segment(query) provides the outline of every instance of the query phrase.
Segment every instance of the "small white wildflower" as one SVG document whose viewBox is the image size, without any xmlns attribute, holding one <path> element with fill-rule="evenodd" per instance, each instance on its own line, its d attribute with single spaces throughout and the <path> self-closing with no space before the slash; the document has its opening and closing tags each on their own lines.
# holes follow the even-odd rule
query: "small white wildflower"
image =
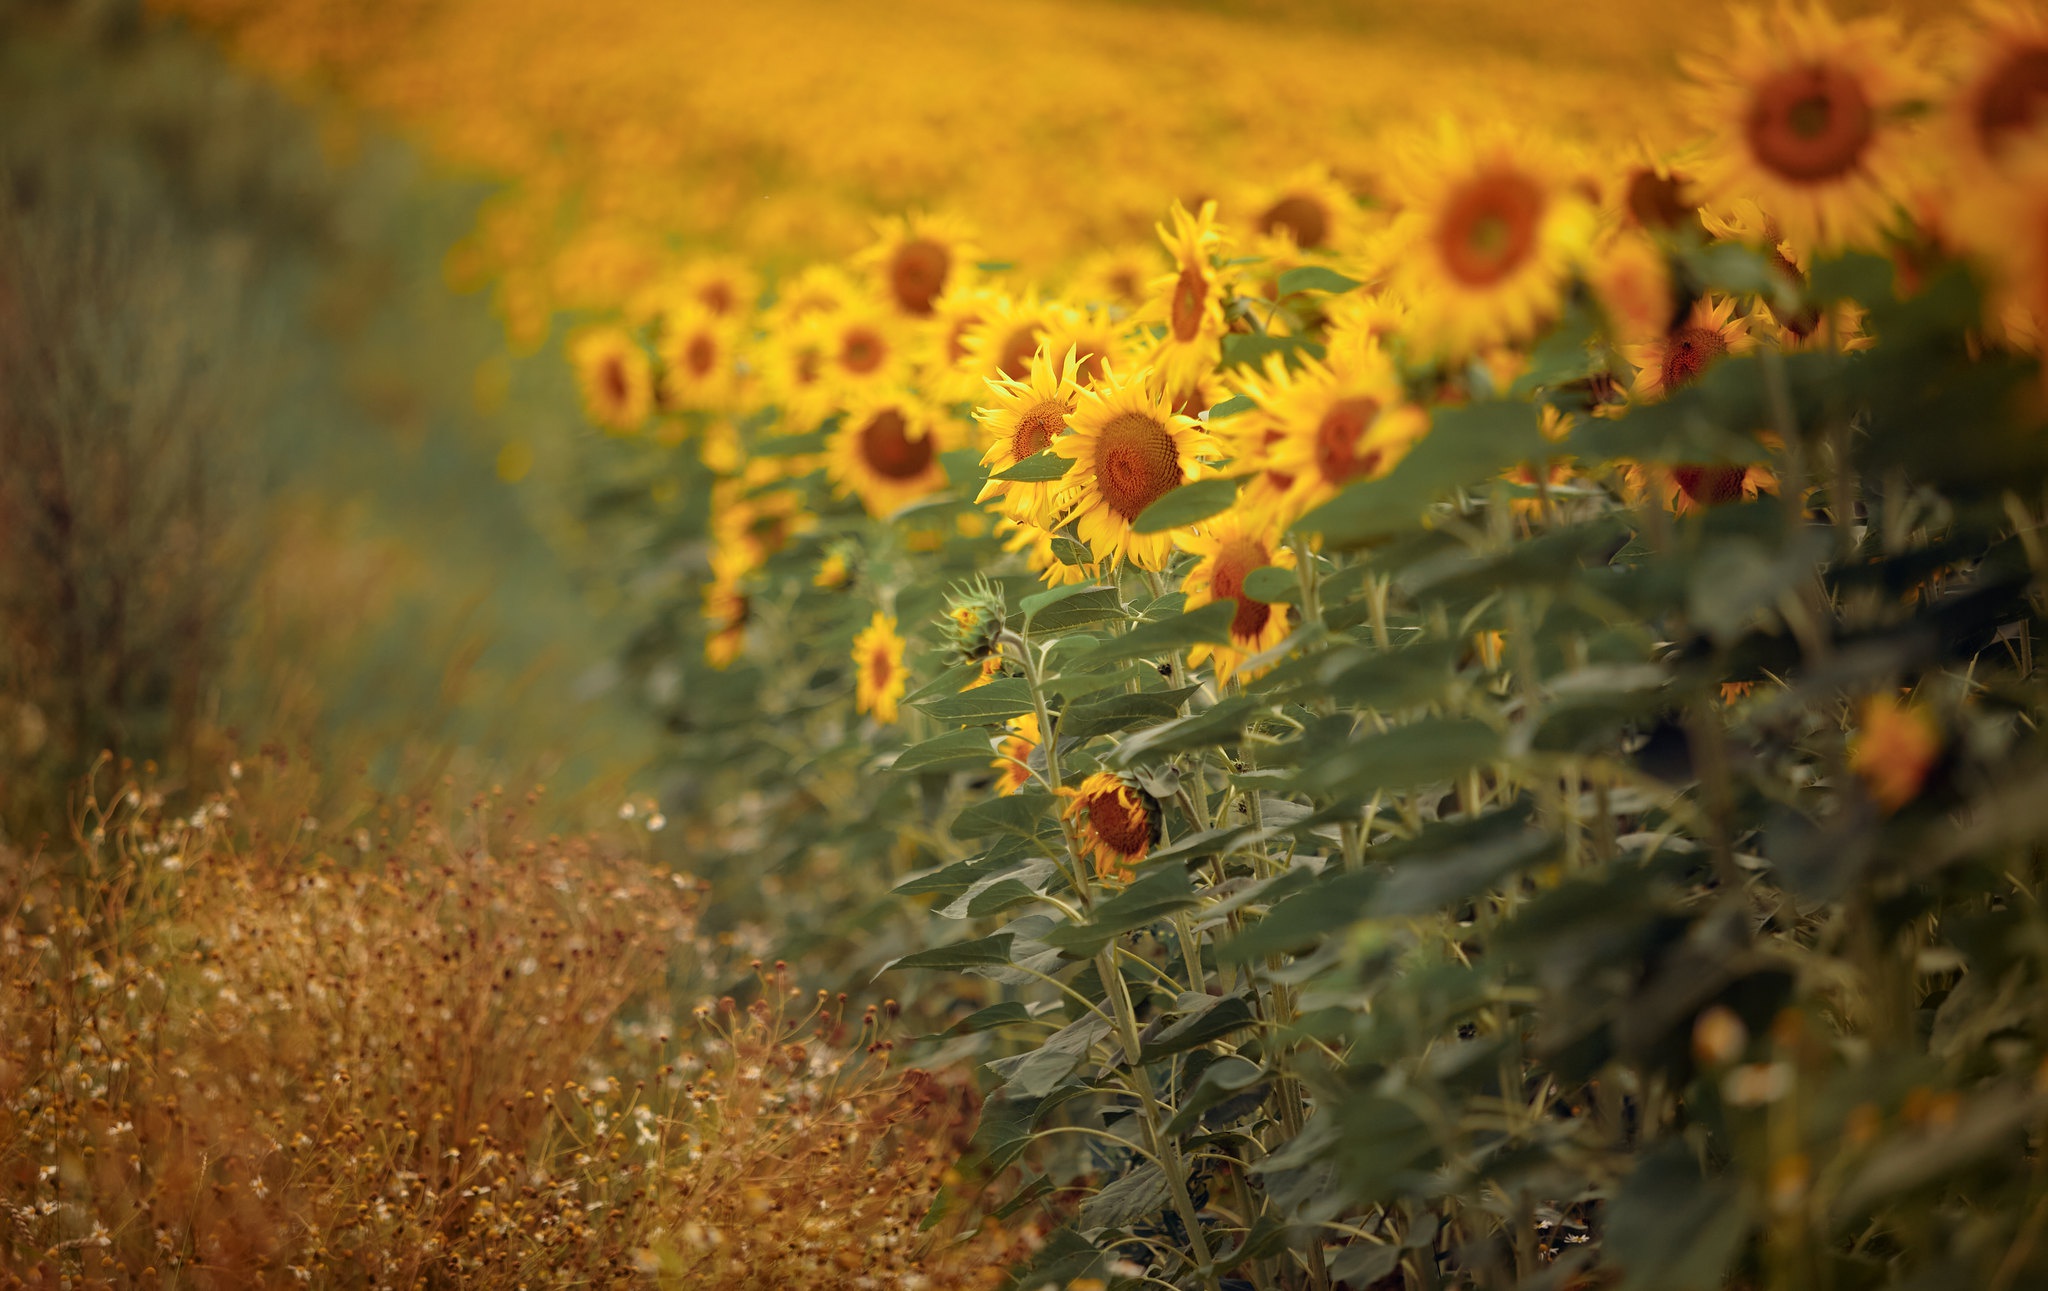
<svg viewBox="0 0 2048 1291">
<path fill-rule="evenodd" d="M 647 818 L 646 827 L 650 832 L 659 832 L 665 828 L 667 821 L 663 813 L 656 811 Z"/>
<path fill-rule="evenodd" d="M 232 780 L 239 781 L 243 775 L 243 768 L 241 763 L 237 760 L 229 763 L 228 772 Z M 302 1280 L 311 1278 L 309 1272 Z M 301 1271 L 294 1269 L 295 1273 Z"/>
<path fill-rule="evenodd" d="M 636 815 L 637 809 L 631 801 L 622 802 L 617 813 L 621 820 L 631 820 Z"/>
</svg>

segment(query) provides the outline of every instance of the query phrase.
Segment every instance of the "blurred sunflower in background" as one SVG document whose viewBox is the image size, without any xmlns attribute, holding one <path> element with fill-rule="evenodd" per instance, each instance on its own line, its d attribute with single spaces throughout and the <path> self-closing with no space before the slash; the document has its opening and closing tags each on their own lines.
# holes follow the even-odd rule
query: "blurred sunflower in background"
<svg viewBox="0 0 2048 1291">
<path fill-rule="evenodd" d="M 1189 612 L 1218 601 L 1233 601 L 1237 607 L 1228 627 L 1229 645 L 1197 644 L 1187 656 L 1190 668 L 1212 659 L 1218 681 L 1226 683 L 1241 672 L 1246 659 L 1276 647 L 1289 634 L 1287 607 L 1255 599 L 1244 591 L 1245 578 L 1260 567 L 1296 568 L 1295 553 L 1279 542 L 1278 533 L 1267 517 L 1238 507 L 1206 522 L 1199 529 L 1176 534 L 1177 545 L 1200 558 L 1183 576 L 1182 585 Z"/>
<path fill-rule="evenodd" d="M 1167 395 L 1157 386 L 1155 375 L 1147 369 L 1125 379 L 1110 371 L 1095 388 L 1077 391 L 1075 411 L 1067 418 L 1071 433 L 1053 441 L 1051 450 L 1076 462 L 1063 480 L 1073 489 L 1066 516 L 1100 563 L 1127 561 L 1143 569 L 1161 570 L 1174 548 L 1170 532 L 1137 534 L 1132 523 L 1152 504 L 1179 486 L 1202 477 L 1220 452 L 1216 443 L 1196 419 L 1173 411 Z"/>
<path fill-rule="evenodd" d="M 942 215 L 919 213 L 885 218 L 877 224 L 877 240 L 855 260 L 872 275 L 876 292 L 902 315 L 919 319 L 930 318 L 940 297 L 957 282 L 972 274 L 979 256 L 973 245 L 970 231 L 963 221 Z"/>
<path fill-rule="evenodd" d="M 1129 367 L 1130 349 L 1125 328 L 1113 321 L 1106 309 L 1056 303 L 1051 309 L 1042 337 L 1042 344 L 1052 355 L 1061 355 L 1072 349 L 1077 359 L 1076 382 L 1083 386 L 1093 385 L 1110 367 Z"/>
<path fill-rule="evenodd" d="M 826 317 L 821 327 L 826 338 L 824 376 L 829 388 L 842 398 L 856 398 L 898 385 L 909 368 L 909 356 L 905 334 L 890 315 L 867 301 L 852 302 Z"/>
<path fill-rule="evenodd" d="M 977 388 L 987 381 L 1023 379 L 1027 376 L 1032 358 L 1055 319 L 1055 309 L 1040 299 L 1034 287 L 1019 298 L 998 291 L 984 305 L 980 318 L 961 335 L 964 352 L 957 366 Z M 979 387 L 973 397 L 981 397 Z"/>
<path fill-rule="evenodd" d="M 1159 254 L 1154 246 L 1133 245 L 1093 251 L 1080 262 L 1066 292 L 1070 299 L 1116 311 L 1121 316 L 1127 316 L 1144 305 L 1150 284 L 1159 272 Z"/>
<path fill-rule="evenodd" d="M 850 404 L 827 445 L 825 470 L 840 494 L 856 496 L 871 515 L 885 518 L 945 487 L 948 481 L 937 454 L 951 446 L 952 419 L 906 391 L 873 396 Z"/>
<path fill-rule="evenodd" d="M 663 314 L 659 321 L 656 351 L 661 367 L 658 390 L 662 408 L 670 410 L 688 409 L 709 410 L 724 407 L 734 393 L 736 372 L 736 338 L 732 325 L 695 299 Z"/>
<path fill-rule="evenodd" d="M 872 715 L 881 724 L 894 724 L 898 718 L 898 704 L 905 691 L 908 673 L 904 663 L 906 641 L 897 634 L 895 617 L 876 611 L 868 626 L 856 636 L 852 658 L 856 672 L 856 712 Z"/>
<path fill-rule="evenodd" d="M 1337 368 L 1308 358 L 1297 370 L 1270 363 L 1255 397 L 1276 422 L 1280 433 L 1266 448 L 1268 470 L 1293 481 L 1270 512 L 1274 524 L 1283 529 L 1354 481 L 1383 477 L 1429 432 L 1429 413 L 1408 400 L 1396 368 L 1382 350 L 1362 349 L 1355 360 Z"/>
<path fill-rule="evenodd" d="M 1910 186 L 1915 160 L 1911 108 L 1927 96 L 1931 85 L 1906 46 L 1896 19 L 1879 16 L 1843 21 L 1818 7 L 1785 7 L 1766 12 L 1737 10 L 1727 50 L 1717 59 L 1688 59 L 1685 65 L 1696 83 L 1690 91 L 1693 115 L 1707 138 L 1699 172 L 1703 199 L 1710 208 L 1739 197 L 1756 201 L 1800 252 L 1824 251 L 1875 240 L 1893 224 Z"/>
<path fill-rule="evenodd" d="M 968 335 L 983 324 L 1000 304 L 1001 292 L 982 281 L 951 287 L 935 302 L 933 315 L 923 328 L 917 362 L 926 395 L 941 404 L 972 403 L 984 398 L 986 377 L 971 365 Z"/>
<path fill-rule="evenodd" d="M 1328 167 L 1319 163 L 1306 166 L 1279 182 L 1250 191 L 1241 205 L 1256 236 L 1256 246 L 1267 254 L 1339 251 L 1353 246 L 1364 223 L 1364 212 L 1355 198 L 1331 174 Z"/>
<path fill-rule="evenodd" d="M 1019 793 L 1030 781 L 1029 760 L 1042 738 L 1037 716 L 1027 713 L 1009 720 L 997 746 L 997 757 L 990 763 L 997 773 L 996 792 L 1005 796 Z"/>
<path fill-rule="evenodd" d="M 1166 384 L 1179 388 L 1213 371 L 1221 359 L 1221 339 L 1226 329 L 1225 308 L 1229 293 L 1227 276 L 1218 262 L 1231 243 L 1216 219 L 1216 202 L 1207 200 L 1192 216 L 1179 201 L 1171 207 L 1169 223 L 1157 225 L 1158 235 L 1173 262 L 1172 270 L 1149 283 L 1150 295 L 1137 319 L 1163 328 L 1143 360 L 1159 369 Z"/>
<path fill-rule="evenodd" d="M 1039 524 L 1048 523 L 1071 488 L 1064 478 L 1047 481 L 1006 481 L 995 477 L 1046 449 L 1067 430 L 1067 417 L 1075 408 L 1079 388 L 1077 355 L 1071 347 L 1057 360 L 1049 350 L 1042 349 L 1032 358 L 1026 380 L 1000 379 L 989 382 L 986 388 L 990 401 L 974 412 L 990 442 L 980 462 L 990 475 L 976 498 L 978 504 L 995 504 L 1006 516 Z"/>
<path fill-rule="evenodd" d="M 615 434 L 637 434 L 654 410 L 653 366 L 647 354 L 631 334 L 618 327 L 595 327 L 582 332 L 570 343 L 570 356 L 587 413 L 592 421 Z"/>
</svg>

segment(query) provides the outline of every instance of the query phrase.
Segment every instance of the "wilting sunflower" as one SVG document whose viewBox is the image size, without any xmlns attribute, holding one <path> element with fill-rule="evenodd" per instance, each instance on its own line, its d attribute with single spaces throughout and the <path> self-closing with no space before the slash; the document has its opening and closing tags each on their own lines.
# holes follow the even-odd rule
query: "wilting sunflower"
<svg viewBox="0 0 2048 1291">
<path fill-rule="evenodd" d="M 948 217 L 920 213 L 881 220 L 877 226 L 877 239 L 856 261 L 873 273 L 877 291 L 901 314 L 922 319 L 932 315 L 936 301 L 958 279 L 971 273 L 978 257 L 965 224 Z"/>
<path fill-rule="evenodd" d="M 1036 714 L 1024 714 L 1009 720 L 1004 733 L 997 746 L 997 756 L 991 764 L 997 772 L 997 793 L 1006 796 L 1018 793 L 1028 784 L 1031 776 L 1027 761 L 1042 739 Z"/>
<path fill-rule="evenodd" d="M 714 409 L 725 406 L 735 389 L 735 326 L 698 303 L 690 302 L 664 313 L 660 321 L 656 351 L 661 363 L 659 394 L 664 409 Z"/>
<path fill-rule="evenodd" d="M 1228 682 L 1248 658 L 1278 645 L 1288 635 L 1287 607 L 1254 599 L 1244 592 L 1244 579 L 1254 570 L 1268 565 L 1294 569 L 1295 553 L 1280 543 L 1278 533 L 1264 517 L 1240 507 L 1204 523 L 1198 531 L 1183 532 L 1175 539 L 1181 548 L 1201 558 L 1183 577 L 1182 588 L 1190 611 L 1220 600 L 1233 600 L 1237 607 L 1228 629 L 1229 645 L 1199 644 L 1187 656 L 1190 667 L 1212 658 L 1219 681 Z"/>
<path fill-rule="evenodd" d="M 1675 307 L 1672 277 L 1667 255 L 1654 239 L 1639 231 L 1619 228 L 1593 252 L 1586 277 L 1605 317 L 1609 339 L 1621 345 L 1647 346 L 1661 339 L 1671 328 Z"/>
<path fill-rule="evenodd" d="M 991 474 L 976 499 L 977 503 L 997 502 L 1005 516 L 1047 524 L 1072 487 L 1064 478 L 1048 481 L 1004 481 L 993 477 L 1047 448 L 1067 430 L 1066 417 L 1076 408 L 1078 357 L 1071 348 L 1059 359 L 1042 349 L 1032 358 L 1025 380 L 1002 378 L 989 381 L 985 387 L 988 403 L 974 411 L 990 442 L 980 462 Z"/>
<path fill-rule="evenodd" d="M 1248 214 L 1248 223 L 1261 242 L 1278 249 L 1301 252 L 1328 251 L 1348 246 L 1356 235 L 1361 213 L 1358 203 L 1322 164 L 1315 164 L 1297 171 L 1281 182 L 1252 193 L 1242 207 Z"/>
<path fill-rule="evenodd" d="M 1161 837 L 1159 806 L 1149 795 L 1110 772 L 1097 772 L 1088 776 L 1078 788 L 1062 788 L 1059 795 L 1067 800 L 1062 816 L 1072 825 L 1092 863 L 1097 878 L 1107 881 L 1127 882 L 1136 876 L 1132 867 L 1144 858 Z"/>
<path fill-rule="evenodd" d="M 895 387 L 909 368 L 908 339 L 902 327 L 889 314 L 866 302 L 857 302 L 826 318 L 821 325 L 826 339 L 824 377 L 831 389 L 842 398 L 854 398 L 867 393 Z"/>
<path fill-rule="evenodd" d="M 1768 12 L 1736 11 L 1731 44 L 1719 60 L 1689 60 L 1694 116 L 1710 137 L 1699 169 L 1703 199 L 1711 206 L 1739 196 L 1753 198 L 1778 221 L 1784 235 L 1804 252 L 1870 244 L 1891 223 L 1908 187 L 1913 158 L 1907 111 L 1928 89 L 1923 75 L 1910 62 L 1896 19 L 1881 16 L 1840 22 L 1821 8 L 1787 6 Z"/>
<path fill-rule="evenodd" d="M 1040 342 L 1051 355 L 1064 355 L 1070 348 L 1077 357 L 1076 381 L 1083 386 L 1094 385 L 1108 366 L 1129 367 L 1129 346 L 1124 327 L 1114 322 L 1104 309 L 1054 304 Z"/>
<path fill-rule="evenodd" d="M 584 331 L 570 344 L 571 356 L 588 415 L 593 421 L 614 434 L 637 434 L 653 409 L 653 379 L 650 358 L 632 336 L 620 328 L 604 327 Z"/>
<path fill-rule="evenodd" d="M 1136 534 L 1132 522 L 1163 495 L 1205 474 L 1207 465 L 1219 455 L 1217 444 L 1194 418 L 1172 411 L 1168 395 L 1155 384 L 1154 373 L 1142 370 L 1123 380 L 1112 369 L 1095 388 L 1077 391 L 1076 409 L 1067 419 L 1071 433 L 1053 441 L 1051 450 L 1076 462 L 1062 481 L 1074 490 L 1066 516 L 1100 563 L 1127 561 L 1144 569 L 1161 569 L 1173 550 L 1171 533 Z"/>
<path fill-rule="evenodd" d="M 1848 763 L 1886 814 L 1895 813 L 1918 795 L 1939 758 L 1941 747 L 1940 731 L 1924 709 L 1891 696 L 1876 696 L 1866 701 L 1860 710 L 1858 728 L 1849 740 Z"/>
<path fill-rule="evenodd" d="M 1684 319 L 1666 333 L 1644 344 L 1624 346 L 1623 356 L 1636 370 L 1632 393 L 1635 400 L 1647 402 L 1659 400 L 1699 379 L 1707 368 L 1726 355 L 1746 353 L 1755 347 L 1747 317 L 1736 313 L 1736 302 L 1731 298 L 1708 295 L 1696 301 Z"/>
<path fill-rule="evenodd" d="M 1193 216 L 1177 200 L 1170 212 L 1171 228 L 1161 223 L 1157 232 L 1173 261 L 1173 270 L 1150 283 L 1151 296 L 1137 317 L 1142 321 L 1163 324 L 1165 329 L 1146 360 L 1161 370 L 1163 384 L 1179 388 L 1213 371 L 1220 359 L 1228 285 L 1224 270 L 1215 263 L 1230 243 L 1215 219 L 1216 203 L 1205 201 Z"/>
<path fill-rule="evenodd" d="M 896 619 L 877 610 L 869 624 L 855 639 L 852 658 L 856 671 L 856 711 L 870 714 L 881 724 L 894 724 L 898 717 L 898 703 L 905 692 L 908 674 L 904 664 L 905 641 L 896 632 Z"/>
<path fill-rule="evenodd" d="M 961 340 L 965 352 L 957 367 L 975 383 L 1004 379 L 1021 380 L 1027 376 L 1033 355 L 1037 352 L 1056 314 L 1052 307 L 1040 300 L 1034 287 L 1021 300 L 998 292 L 987 304 L 978 322 L 964 331 Z M 978 387 L 973 398 L 981 397 Z"/>
<path fill-rule="evenodd" d="M 1099 575 L 1099 565 L 1091 560 L 1069 565 L 1060 559 L 1054 531 L 1031 522 L 1004 517 L 996 521 L 996 534 L 1004 537 L 1003 548 L 1007 553 L 1024 553 L 1027 566 L 1049 586 L 1056 587 L 1095 581 Z"/>
<path fill-rule="evenodd" d="M 907 392 L 877 395 L 851 403 L 827 446 L 826 470 L 840 494 L 856 494 L 871 515 L 884 518 L 946 486 L 947 479 L 938 454 L 950 445 L 950 420 Z"/>
<path fill-rule="evenodd" d="M 1385 476 L 1429 432 L 1428 412 L 1408 401 L 1392 363 L 1381 350 L 1369 349 L 1341 368 L 1306 359 L 1297 372 L 1269 361 L 1257 398 L 1283 431 L 1267 449 L 1264 468 L 1294 480 L 1270 518 L 1282 529 L 1353 482 Z"/>
<path fill-rule="evenodd" d="M 1493 345 L 1524 341 L 1559 311 L 1572 268 L 1589 243 L 1593 215 L 1582 194 L 1561 181 L 1561 164 L 1554 148 L 1505 130 L 1465 132 L 1446 125 L 1434 136 L 1411 147 L 1397 179 L 1404 209 L 1391 230 L 1386 254 L 1390 289 L 1412 310 L 1411 337 L 1423 354 L 1440 358 L 1461 357 Z"/>
<path fill-rule="evenodd" d="M 1159 273 L 1158 251 L 1152 246 L 1133 246 L 1095 252 L 1081 263 L 1066 293 L 1071 299 L 1120 311 L 1133 311 L 1144 303 L 1149 284 Z"/>
</svg>

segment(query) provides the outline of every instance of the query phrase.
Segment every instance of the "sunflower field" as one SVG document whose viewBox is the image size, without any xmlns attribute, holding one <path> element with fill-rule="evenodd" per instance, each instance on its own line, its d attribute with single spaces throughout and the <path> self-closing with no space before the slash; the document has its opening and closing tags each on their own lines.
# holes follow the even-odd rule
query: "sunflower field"
<svg viewBox="0 0 2048 1291">
<path fill-rule="evenodd" d="M 573 382 L 583 424 L 506 438 L 496 466 L 635 629 L 616 664 L 660 738 L 661 854 L 702 882 L 689 930 L 782 961 L 735 992 L 779 999 L 785 969 L 877 1003 L 857 1032 L 880 1064 L 932 1073 L 974 1123 L 912 1179 L 921 1235 L 968 1286 L 1240 1290 L 2026 1288 L 2048 1284 L 2048 703 L 2031 642 L 2048 577 L 2048 15 L 2003 1 L 1936 18 L 1799 5 L 1636 16 L 1647 55 L 1616 44 L 1608 6 L 1455 43 L 1469 5 L 1383 31 L 1341 6 L 1020 6 L 1011 31 L 931 5 L 895 17 L 782 2 L 701 15 L 622 5 L 564 31 L 558 7 L 255 5 L 162 3 L 306 93 L 386 113 L 454 162 L 515 176 L 446 260 L 452 283 L 489 290 L 511 354 Z M 622 1280 L 712 1286 L 674 1253 L 695 1201 L 666 1216 Z M 807 1285 L 938 1286 L 896 1259 L 853 1255 Z M 1080 23 L 1098 26 L 1066 69 L 1039 60 Z M 1164 107 L 1135 93 L 1148 56 Z"/>
</svg>

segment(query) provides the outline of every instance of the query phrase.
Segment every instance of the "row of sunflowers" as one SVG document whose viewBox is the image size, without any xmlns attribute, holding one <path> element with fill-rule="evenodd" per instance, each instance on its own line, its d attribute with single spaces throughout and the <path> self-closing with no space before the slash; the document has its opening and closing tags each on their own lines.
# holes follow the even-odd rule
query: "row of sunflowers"
<svg viewBox="0 0 2048 1291">
<path fill-rule="evenodd" d="M 928 1065 L 972 1064 L 988 1093 L 974 1147 L 940 1210 L 1002 1174 L 1057 1227 L 1019 1282 L 1240 1287 L 2022 1285 L 2045 1274 L 2034 1144 L 2048 1112 L 2039 802 L 2048 779 L 2033 651 L 2048 469 L 2037 346 L 2048 285 L 2048 25 L 2029 9 L 1993 5 L 1933 34 L 1803 6 L 1745 15 L 1679 87 L 1700 133 L 1681 150 L 1583 151 L 1507 123 L 1442 124 L 1386 151 L 1386 184 L 1360 193 L 1329 168 L 1297 172 L 1227 223 L 1209 201 L 1173 205 L 1153 247 L 1091 249 L 1061 286 L 1022 280 L 962 223 L 930 214 L 887 220 L 863 255 L 768 279 L 740 261 L 704 258 L 656 280 L 571 342 L 589 419 L 576 482 L 647 612 L 627 661 L 677 742 L 672 804 L 683 853 L 820 972 L 879 973 L 933 1031 L 910 1051 Z"/>
</svg>

